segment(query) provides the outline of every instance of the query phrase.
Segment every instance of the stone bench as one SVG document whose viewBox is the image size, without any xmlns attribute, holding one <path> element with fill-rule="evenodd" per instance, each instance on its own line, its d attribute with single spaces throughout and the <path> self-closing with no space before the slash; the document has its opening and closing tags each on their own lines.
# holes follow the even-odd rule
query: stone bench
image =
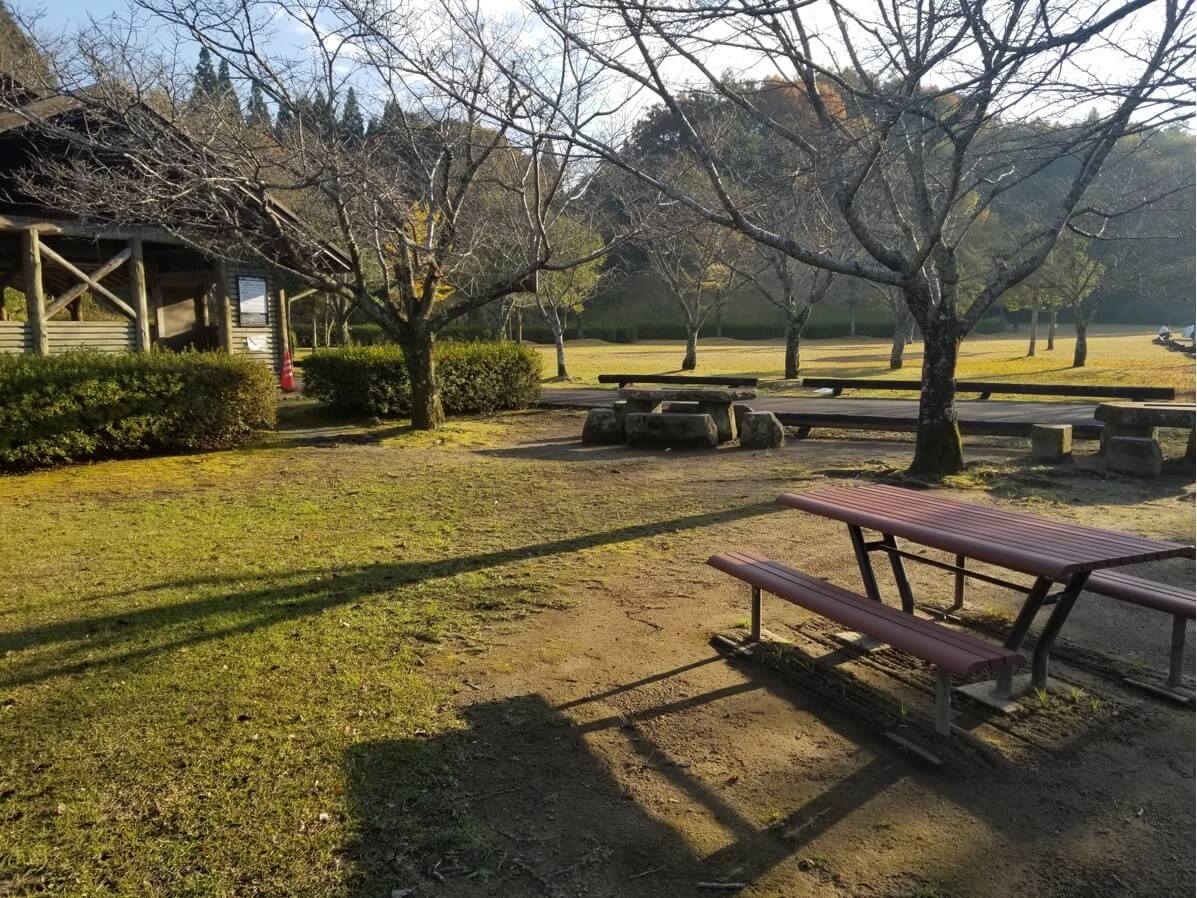
<svg viewBox="0 0 1197 898">
<path fill-rule="evenodd" d="M 624 419 L 624 431 L 628 444 L 635 447 L 650 446 L 673 448 L 716 448 L 719 441 L 715 423 L 710 414 L 629 412 Z"/>
<path fill-rule="evenodd" d="M 626 388 L 619 391 L 624 404 L 625 419 L 632 414 L 650 414 L 663 412 L 666 403 L 673 407 L 681 403 L 695 404 L 693 414 L 710 416 L 715 424 L 719 443 L 737 439 L 736 421 L 732 411 L 733 403 L 756 398 L 756 391 L 748 388 L 724 389 L 670 389 L 662 390 Z"/>
<path fill-rule="evenodd" d="M 1174 403 L 1146 402 L 1113 402 L 1099 404 L 1094 414 L 1095 418 L 1103 423 L 1101 449 L 1111 470 L 1143 476 L 1158 476 L 1162 459 L 1156 433 L 1158 428 L 1188 429 L 1189 435 L 1185 458 L 1194 460 L 1194 428 L 1197 423 L 1197 410 L 1194 406 Z"/>
</svg>

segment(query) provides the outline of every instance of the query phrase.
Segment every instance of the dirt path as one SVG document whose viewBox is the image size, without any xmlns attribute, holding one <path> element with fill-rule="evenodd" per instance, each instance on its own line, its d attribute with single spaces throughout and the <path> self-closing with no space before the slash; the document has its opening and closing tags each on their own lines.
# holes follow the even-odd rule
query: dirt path
<svg viewBox="0 0 1197 898">
<path fill-rule="evenodd" d="M 825 476 L 902 460 L 909 448 L 899 443 L 808 441 L 772 454 L 649 455 L 618 450 L 580 451 L 566 436 L 581 419 L 556 412 L 530 441 L 506 450 L 557 462 L 577 484 L 579 501 L 591 501 L 595 524 L 637 483 L 709 491 L 734 510 L 633 544 L 593 548 L 562 561 L 558 590 L 572 606 L 494 632 L 495 648 L 476 657 L 444 661 L 443 673 L 461 683 L 457 701 L 467 729 L 458 743 L 469 777 L 453 787 L 467 795 L 481 829 L 498 847 L 489 866 L 469 879 L 447 876 L 437 895 L 671 896 L 675 895 L 830 896 L 1178 896 L 1192 893 L 1193 716 L 1124 690 L 1113 675 L 1119 666 L 1162 663 L 1169 622 L 1086 601 L 1063 636 L 1072 645 L 1101 650 L 1102 658 L 1055 664 L 1053 672 L 1078 688 L 1072 697 L 1055 698 L 1015 720 L 981 722 L 977 731 L 1013 760 L 1003 764 L 965 758 L 936 771 L 896 750 L 836 696 L 889 695 L 898 713 L 923 714 L 929 704 L 927 671 L 893 653 L 841 660 L 829 676 L 797 685 L 753 664 L 726 660 L 710 646 L 712 632 L 734 629 L 746 616 L 746 592 L 702 563 L 712 551 L 737 545 L 756 548 L 847 586 L 858 586 L 846 539 L 839 527 L 795 513 L 734 513 Z M 1081 472 L 1047 486 L 999 474 L 967 498 L 1011 503 L 1050 515 L 1192 539 L 1192 483 L 1173 477 L 1147 484 L 1099 479 Z M 767 625 L 817 655 L 836 652 L 820 624 L 775 603 L 766 609 Z M 1000 628 L 1015 604 L 995 589 L 970 592 L 969 607 Z M 921 567 L 912 576 L 921 595 L 945 595 L 947 583 Z M 971 455 L 1008 467 L 1023 451 L 996 445 Z M 1192 563 L 1157 566 L 1155 576 L 1193 580 Z M 745 883 L 739 891 L 707 891 L 699 883 Z"/>
</svg>

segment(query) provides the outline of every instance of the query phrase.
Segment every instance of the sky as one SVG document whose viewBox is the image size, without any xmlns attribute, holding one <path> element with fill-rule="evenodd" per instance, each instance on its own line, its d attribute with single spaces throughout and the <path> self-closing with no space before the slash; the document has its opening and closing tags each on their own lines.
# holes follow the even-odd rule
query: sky
<svg viewBox="0 0 1197 898">
<path fill-rule="evenodd" d="M 129 10 L 129 0 L 7 0 L 20 17 L 36 20 L 40 31 L 53 33 L 85 26 L 92 19 L 104 19 L 113 15 L 126 15 Z M 711 69 L 718 72 L 734 70 L 742 76 L 771 74 L 771 67 L 762 63 L 759 54 L 722 47 L 707 61 Z M 1098 75 L 1107 74 L 1116 77 L 1124 74 L 1126 59 L 1118 49 L 1095 46 L 1086 50 L 1084 61 L 1089 69 Z M 511 12 L 521 7 L 520 0 L 480 0 L 480 6 L 488 14 Z M 1149 6 L 1124 27 L 1126 36 L 1132 34 L 1143 24 L 1142 20 L 1159 14 Z M 692 82 L 697 74 L 687 66 L 678 66 L 678 81 Z M 1048 99 L 1049 94 L 1042 94 L 1048 105 L 1055 106 L 1054 115 L 1068 117 L 1067 112 L 1061 112 L 1057 104 Z M 819 20 L 820 5 L 806 11 L 805 18 Z M 1108 0 L 1078 0 L 1079 8 L 1094 4 L 1102 4 Z M 648 97 L 628 98 L 635 107 L 652 100 Z M 1079 106 L 1075 112 L 1079 116 L 1087 113 L 1087 107 Z M 834 34 L 834 28 L 825 26 L 827 33 Z M 185 59 L 188 52 L 185 44 L 182 51 Z M 872 3 L 863 4 L 867 9 Z"/>
</svg>

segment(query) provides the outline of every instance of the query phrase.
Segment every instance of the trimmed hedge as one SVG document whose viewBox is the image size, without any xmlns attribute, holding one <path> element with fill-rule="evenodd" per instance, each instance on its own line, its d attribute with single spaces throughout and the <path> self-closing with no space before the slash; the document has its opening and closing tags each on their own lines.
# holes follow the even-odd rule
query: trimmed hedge
<svg viewBox="0 0 1197 898">
<path fill-rule="evenodd" d="M 435 345 L 434 357 L 443 408 L 448 415 L 489 413 L 500 410 L 526 408 L 538 398 L 542 359 L 532 348 L 508 342 L 446 342 Z M 402 347 L 391 344 L 319 350 L 302 360 L 305 393 L 342 413 L 386 417 L 405 417 L 411 414 L 410 384 Z"/>
<path fill-rule="evenodd" d="M 47 357 L 0 354 L 0 470 L 19 470 L 81 461 L 171 452 L 231 448 L 247 444 L 256 432 L 275 425 L 275 381 L 269 368 L 246 357 L 216 353 L 104 353 L 82 351 Z"/>
</svg>

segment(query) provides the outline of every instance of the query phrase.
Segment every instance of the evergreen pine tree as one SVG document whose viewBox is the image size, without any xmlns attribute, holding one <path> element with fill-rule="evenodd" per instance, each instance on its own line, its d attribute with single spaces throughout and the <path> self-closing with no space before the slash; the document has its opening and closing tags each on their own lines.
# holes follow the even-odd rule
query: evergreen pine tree
<svg viewBox="0 0 1197 898">
<path fill-rule="evenodd" d="M 255 78 L 251 84 L 249 97 L 246 108 L 246 121 L 252 127 L 262 130 L 268 129 L 271 124 L 270 113 L 266 103 L 260 82 Z M 280 119 L 282 116 L 282 109 L 280 105 Z"/>
<path fill-rule="evenodd" d="M 365 129 L 361 112 L 359 107 L 354 88 L 350 86 L 346 95 L 345 102 L 342 110 L 338 128 L 341 138 L 349 143 L 359 142 L 365 136 Z"/>
<path fill-rule="evenodd" d="M 220 99 L 222 103 L 227 105 L 230 113 L 236 117 L 240 117 L 240 103 L 233 84 L 227 60 L 221 59 L 216 81 L 216 94 Z"/>
<path fill-rule="evenodd" d="M 218 76 L 212 64 L 210 51 L 205 47 L 201 47 L 194 75 L 192 93 L 193 98 L 204 98 L 213 96 L 217 89 Z"/>
</svg>

